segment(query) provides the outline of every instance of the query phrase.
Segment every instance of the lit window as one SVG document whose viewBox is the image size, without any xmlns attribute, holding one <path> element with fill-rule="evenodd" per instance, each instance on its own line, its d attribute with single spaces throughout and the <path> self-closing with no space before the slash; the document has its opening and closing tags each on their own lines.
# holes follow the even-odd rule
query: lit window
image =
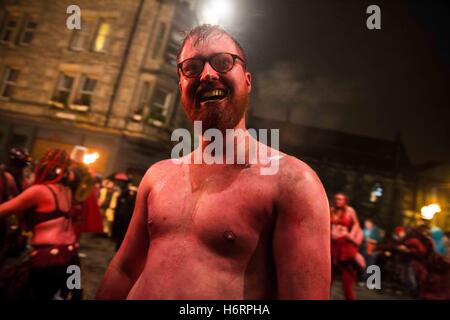
<svg viewBox="0 0 450 320">
<path fill-rule="evenodd" d="M 110 38 L 110 23 L 102 21 L 99 25 L 95 39 L 93 50 L 97 52 L 101 52 L 105 51 L 108 47 Z"/>
<path fill-rule="evenodd" d="M 75 50 L 83 50 L 88 46 L 90 35 L 90 29 L 89 31 L 90 25 L 86 21 L 82 20 L 81 27 L 81 29 L 74 29 L 72 32 L 72 36 L 70 44 L 70 49 Z"/>
<path fill-rule="evenodd" d="M 159 25 L 152 51 L 151 57 L 152 59 L 156 59 L 160 57 L 163 49 L 164 42 L 164 38 L 166 31 L 166 27 L 167 29 L 166 23 L 160 21 Z"/>
<path fill-rule="evenodd" d="M 7 43 L 13 43 L 19 26 L 19 19 L 16 17 L 7 17 L 2 30 L 0 34 L 0 42 Z"/>
<path fill-rule="evenodd" d="M 71 109 L 84 112 L 88 111 L 92 101 L 92 97 L 97 81 L 93 79 L 87 77 L 83 75 L 80 80 L 79 88 L 75 100 L 71 106 Z"/>
<path fill-rule="evenodd" d="M 19 75 L 19 70 L 7 67 L 3 75 L 3 77 L 0 89 L 0 96 L 6 98 L 10 98 L 13 94 L 14 89 Z"/>
<path fill-rule="evenodd" d="M 27 18 L 25 21 L 23 29 L 21 33 L 19 43 L 22 44 L 29 44 L 32 42 L 36 28 L 37 28 L 37 23 Z"/>
<path fill-rule="evenodd" d="M 137 122 L 141 122 L 144 116 L 145 109 L 147 108 L 149 102 L 150 90 L 150 83 L 148 82 L 143 82 L 141 90 L 137 107 L 134 113 L 133 114 L 132 119 Z"/>
<path fill-rule="evenodd" d="M 68 105 L 69 100 L 74 81 L 74 77 L 63 74 L 61 74 L 58 81 L 57 87 L 54 94 L 52 98 L 52 105 L 55 107 L 59 108 L 63 108 Z"/>
<path fill-rule="evenodd" d="M 383 195 L 383 190 L 382 186 L 378 183 L 376 183 L 372 188 L 370 195 L 370 202 L 374 203 L 378 202 Z"/>
<path fill-rule="evenodd" d="M 149 120 L 152 124 L 163 125 L 165 122 L 167 115 L 171 98 L 171 93 L 167 90 L 160 87 L 156 87 L 153 95 L 150 109 Z"/>
</svg>

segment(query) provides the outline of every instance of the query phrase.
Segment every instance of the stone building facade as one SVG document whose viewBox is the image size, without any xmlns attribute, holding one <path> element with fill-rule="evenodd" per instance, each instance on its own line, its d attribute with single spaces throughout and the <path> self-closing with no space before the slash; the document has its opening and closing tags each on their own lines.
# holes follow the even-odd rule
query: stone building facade
<svg viewBox="0 0 450 320">
<path fill-rule="evenodd" d="M 195 17 L 190 8 L 192 2 L 169 0 L 106 0 L 98 1 L 80 0 L 76 2 L 80 13 L 81 28 L 70 30 L 65 22 L 78 12 L 72 8 L 68 9 L 72 2 L 67 0 L 40 0 L 20 1 L 7 0 L 0 2 L 0 161 L 5 161 L 8 149 L 13 146 L 27 147 L 34 157 L 39 157 L 48 147 L 61 147 L 69 151 L 76 145 L 84 145 L 91 152 L 98 152 L 101 156 L 92 167 L 103 175 L 119 170 L 126 170 L 139 176 L 143 174 L 150 164 L 168 155 L 171 128 L 184 126 L 185 119 L 179 105 L 176 64 L 175 59 L 182 37 L 181 31 L 189 30 L 195 23 Z"/>
</svg>

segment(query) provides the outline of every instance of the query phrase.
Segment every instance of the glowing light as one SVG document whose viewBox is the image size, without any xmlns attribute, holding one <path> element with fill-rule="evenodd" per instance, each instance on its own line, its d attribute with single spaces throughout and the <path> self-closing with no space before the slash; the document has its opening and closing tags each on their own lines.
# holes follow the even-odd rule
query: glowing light
<svg viewBox="0 0 450 320">
<path fill-rule="evenodd" d="M 99 155 L 96 151 L 95 153 L 87 154 L 84 155 L 83 159 L 83 163 L 87 164 L 91 164 L 95 162 L 99 157 Z"/>
<path fill-rule="evenodd" d="M 439 205 L 437 204 L 430 204 L 430 205 L 422 207 L 421 210 L 421 215 L 423 219 L 428 220 L 432 220 L 435 214 L 442 211 Z"/>
<path fill-rule="evenodd" d="M 229 0 L 210 0 L 204 7 L 201 14 L 202 22 L 206 24 L 210 24 L 214 25 L 219 24 L 220 21 L 230 15 L 231 11 L 231 5 Z"/>
</svg>

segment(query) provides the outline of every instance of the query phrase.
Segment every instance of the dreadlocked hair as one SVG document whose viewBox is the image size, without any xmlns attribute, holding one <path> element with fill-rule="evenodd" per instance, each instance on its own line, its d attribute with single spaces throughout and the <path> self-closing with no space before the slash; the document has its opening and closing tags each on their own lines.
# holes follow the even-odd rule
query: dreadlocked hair
<svg viewBox="0 0 450 320">
<path fill-rule="evenodd" d="M 70 159 L 65 151 L 60 149 L 49 149 L 46 153 L 39 161 L 35 169 L 35 180 L 34 184 L 46 184 L 65 183 L 68 177 L 68 170 L 70 163 Z"/>
</svg>

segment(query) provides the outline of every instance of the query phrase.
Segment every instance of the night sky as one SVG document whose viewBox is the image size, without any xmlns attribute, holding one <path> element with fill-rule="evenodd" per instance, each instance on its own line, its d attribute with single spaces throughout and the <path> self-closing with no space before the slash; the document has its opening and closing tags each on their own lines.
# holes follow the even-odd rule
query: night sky
<svg viewBox="0 0 450 320">
<path fill-rule="evenodd" d="M 449 5 L 442 1 L 369 1 L 231 0 L 233 5 L 233 15 L 221 23 L 241 41 L 247 52 L 250 70 L 253 74 L 255 87 L 251 102 L 256 114 L 277 119 L 285 119 L 291 107 L 291 122 L 392 140 L 400 133 L 412 162 L 416 164 L 431 161 L 450 163 L 450 62 Z M 381 30 L 368 30 L 366 26 L 366 9 L 371 3 L 381 7 Z"/>
</svg>

